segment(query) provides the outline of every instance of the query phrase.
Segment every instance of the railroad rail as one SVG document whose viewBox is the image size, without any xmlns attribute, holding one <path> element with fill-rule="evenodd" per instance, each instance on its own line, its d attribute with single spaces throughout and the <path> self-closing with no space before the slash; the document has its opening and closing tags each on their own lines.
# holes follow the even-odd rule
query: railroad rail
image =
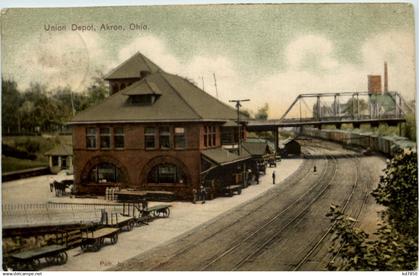
<svg viewBox="0 0 420 276">
<path fill-rule="evenodd" d="M 185 242 L 179 249 L 174 245 L 158 260 L 151 260 L 145 255 L 138 261 L 145 266 L 144 270 L 165 270 L 180 269 L 205 270 L 248 270 L 259 261 L 264 262 L 265 256 L 276 246 L 280 248 L 280 244 L 292 242 L 283 239 L 283 235 L 303 226 L 302 221 L 306 221 L 309 213 L 318 212 L 318 217 L 324 217 L 323 227 L 316 232 L 316 242 L 309 241 L 304 243 L 304 247 L 294 250 L 299 258 L 290 269 L 298 269 L 307 265 L 307 261 L 317 261 L 319 257 L 317 250 L 322 244 L 324 250 L 328 242 L 328 233 L 330 229 L 325 217 L 319 213 L 321 207 L 327 202 L 325 196 L 336 194 L 340 196 L 340 201 L 347 210 L 351 205 L 352 213 L 360 215 L 364 207 L 354 203 L 353 198 L 357 195 L 364 195 L 364 203 L 367 199 L 367 187 L 360 187 L 363 180 L 359 174 L 360 167 L 350 176 L 354 183 L 346 186 L 348 193 L 342 194 L 338 193 L 341 181 L 340 176 L 345 175 L 346 167 L 357 163 L 359 154 L 344 154 L 326 147 L 323 150 L 326 156 L 323 160 L 319 154 L 316 158 L 305 159 L 300 169 L 290 176 L 285 182 L 292 187 L 304 179 L 305 183 L 296 198 L 290 199 L 287 204 L 276 212 L 270 212 L 270 216 L 263 220 L 262 224 L 256 228 L 244 227 L 243 234 L 235 236 L 221 251 L 216 247 L 207 248 L 212 252 L 207 256 L 214 256 L 207 259 L 201 258 L 191 264 L 189 260 L 201 246 L 205 246 L 207 241 L 213 243 L 213 237 L 234 228 L 237 223 L 248 223 L 248 216 L 254 212 L 264 214 L 267 209 L 266 204 L 276 198 L 282 193 L 282 189 L 275 189 L 258 199 L 258 197 L 251 203 L 247 203 L 241 206 L 241 212 L 229 219 L 228 214 L 218 220 L 223 220 L 222 227 L 217 227 L 208 232 L 197 240 L 193 235 L 209 226 L 204 225 L 202 229 L 196 229 L 195 233 L 191 232 L 179 238 Z M 309 153 L 316 156 L 319 148 L 309 148 Z M 312 170 L 314 164 L 317 164 L 318 170 L 316 178 Z M 221 238 L 214 238 L 216 242 Z M 313 267 L 313 262 L 308 265 Z M 345 161 L 339 161 L 342 157 Z M 323 254 L 321 260 L 325 260 Z"/>
<path fill-rule="evenodd" d="M 251 241 L 256 235 L 260 234 L 264 231 L 267 231 L 268 227 L 275 227 L 278 219 L 287 211 L 291 210 L 305 197 L 316 188 L 321 188 L 321 190 L 316 192 L 315 197 L 300 211 L 280 229 L 276 229 L 273 234 L 269 235 L 262 244 L 258 245 L 250 253 L 239 259 L 231 270 L 237 270 L 247 262 L 248 262 L 257 255 L 273 241 L 281 235 L 283 230 L 284 230 L 303 216 L 311 206 L 324 193 L 329 186 L 332 180 L 334 179 L 337 167 L 337 163 L 335 159 L 327 156 L 328 163 L 322 172 L 322 175 L 314 185 L 291 204 L 267 223 L 262 226 L 250 235 L 249 235 L 244 239 L 240 241 L 234 246 L 230 248 L 220 255 L 204 266 L 201 270 L 206 270 L 210 268 L 210 266 L 214 264 L 235 250 L 240 249 L 244 242 Z M 332 175 L 327 178 L 326 174 L 330 172 L 332 168 Z M 333 163 L 329 160 L 335 161 Z"/>
<path fill-rule="evenodd" d="M 314 163 L 314 161 L 308 158 L 301 166 L 298 170 L 284 180 L 285 181 L 297 182 L 304 178 L 311 173 L 312 168 Z M 168 257 L 165 261 L 161 261 L 158 265 L 148 268 L 148 270 L 162 270 L 162 266 L 163 267 L 174 259 L 196 246 L 196 244 L 190 244 L 174 254 Z M 206 238 L 200 242 L 204 242 L 209 239 L 213 236 L 238 223 L 242 219 L 237 219 L 239 220 L 234 220 L 223 228 L 216 231 L 213 235 Z M 244 215 L 245 218 L 250 215 L 254 212 L 266 206 L 266 204 L 272 199 L 270 198 L 265 200 L 254 209 L 251 210 Z M 227 251 L 223 256 L 219 256 L 219 258 L 213 260 L 209 263 L 199 270 L 204 270 L 219 259 L 228 253 Z M 194 235 L 191 233 L 183 238 L 189 238 L 187 237 Z M 280 213 L 276 218 L 280 217 Z M 273 223 L 269 221 L 267 224 Z M 231 251 L 235 248 L 231 248 L 230 252 Z"/>
<path fill-rule="evenodd" d="M 237 270 L 241 268 L 245 263 L 251 261 L 253 257 L 258 255 L 264 248 L 269 246 L 273 240 L 274 240 L 281 234 L 278 234 L 284 231 L 287 227 L 292 225 L 292 223 L 289 223 L 283 227 L 269 239 L 268 239 L 253 252 L 244 258 L 234 266 L 232 270 Z M 294 270 L 299 270 L 314 254 L 320 245 L 324 243 L 329 235 L 330 237 L 332 227 L 329 227 L 324 233 L 318 241 L 309 248 L 307 253 L 304 256 L 297 264 L 294 268 Z M 348 208 L 350 203 L 354 196 L 356 190 L 361 182 L 366 183 L 371 183 L 365 181 L 361 181 L 360 176 L 360 169 L 361 168 L 357 167 L 354 183 L 353 183 L 351 192 L 345 201 L 342 210 L 344 211 Z M 369 194 L 367 193 L 368 187 L 364 185 L 362 193 L 364 194 L 364 198 L 361 205 L 357 206 L 356 219 L 360 216 L 361 212 L 364 207 L 367 200 Z M 291 222 L 303 219 L 296 215 Z M 358 164 L 357 160 L 352 159 L 355 164 Z M 319 269 L 314 269 L 310 267 L 309 270 L 317 270 Z M 332 178 L 330 183 L 334 181 L 334 178 Z M 303 209 L 301 213 L 305 212 Z M 295 224 L 298 225 L 298 223 Z"/>
<path fill-rule="evenodd" d="M 333 228 L 332 224 L 328 229 L 321 237 L 310 249 L 306 255 L 301 259 L 293 269 L 293 271 L 296 271 L 300 269 L 309 259 L 318 248 L 326 239 L 326 238 L 330 236 Z M 354 195 L 357 186 L 360 182 L 360 168 L 359 164 L 356 159 L 354 162 L 357 169 L 356 172 L 356 177 L 354 183 L 353 183 L 351 192 L 345 202 L 341 209 L 342 212 L 345 212 L 350 202 Z M 356 219 L 359 217 L 369 194 L 367 193 L 367 189 L 365 186 L 365 196 L 363 202 L 363 203 L 359 209 L 359 211 L 357 214 Z"/>
<path fill-rule="evenodd" d="M 315 160 L 308 160 L 310 159 L 304 161 L 301 166 L 293 173 L 287 177 L 284 181 L 296 182 L 310 174 L 310 170 L 313 166 Z M 162 261 L 158 264 L 154 266 L 147 268 L 148 271 L 157 270 L 162 270 L 162 267 L 167 264 L 173 259 L 179 256 L 192 249 L 197 244 L 189 244 L 179 251 L 167 257 L 165 261 Z M 225 227 L 218 230 L 211 235 L 200 241 L 204 242 L 228 228 L 233 226 L 239 222 L 240 222 L 241 218 L 230 221 Z M 271 197 L 265 200 L 255 208 L 249 211 L 244 214 L 245 217 L 249 216 L 252 213 L 261 209 L 270 201 L 272 200 L 273 194 L 271 194 Z M 193 231 L 182 237 L 184 240 L 196 234 Z M 261 195 L 254 199 L 264 197 Z M 247 206 L 250 202 L 246 204 Z"/>
</svg>

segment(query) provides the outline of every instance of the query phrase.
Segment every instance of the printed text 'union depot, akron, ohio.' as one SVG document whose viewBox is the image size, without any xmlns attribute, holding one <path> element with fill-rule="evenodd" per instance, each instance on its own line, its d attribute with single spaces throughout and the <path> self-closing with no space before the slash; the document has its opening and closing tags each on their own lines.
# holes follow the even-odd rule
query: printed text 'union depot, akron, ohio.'
<svg viewBox="0 0 420 276">
<path fill-rule="evenodd" d="M 149 25 L 142 23 L 131 23 L 123 25 L 119 24 L 109 24 L 103 23 L 99 25 L 91 24 L 77 24 L 74 23 L 70 24 L 44 24 L 44 30 L 48 32 L 76 31 L 86 32 L 107 31 L 124 31 L 128 30 L 133 31 L 145 31 L 149 29 Z"/>
</svg>

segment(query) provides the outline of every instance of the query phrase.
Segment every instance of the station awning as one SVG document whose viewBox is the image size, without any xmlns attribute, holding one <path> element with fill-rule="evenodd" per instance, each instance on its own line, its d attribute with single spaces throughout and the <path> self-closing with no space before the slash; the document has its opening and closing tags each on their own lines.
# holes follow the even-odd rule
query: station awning
<svg viewBox="0 0 420 276">
<path fill-rule="evenodd" d="M 246 160 L 251 158 L 251 156 L 248 152 L 244 151 L 242 151 L 241 155 L 229 152 L 229 151 L 222 148 L 217 148 L 213 149 L 209 149 L 202 151 L 202 154 L 204 158 L 216 164 L 217 165 L 222 166 Z"/>
<path fill-rule="evenodd" d="M 44 155 L 49 156 L 72 156 L 73 154 L 73 149 L 72 145 L 63 144 L 59 144 L 52 149 L 44 153 Z"/>
</svg>

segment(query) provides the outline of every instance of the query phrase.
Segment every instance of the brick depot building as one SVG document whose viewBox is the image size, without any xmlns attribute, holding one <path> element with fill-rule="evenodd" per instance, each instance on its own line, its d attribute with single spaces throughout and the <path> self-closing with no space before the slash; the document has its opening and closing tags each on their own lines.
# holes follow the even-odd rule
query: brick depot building
<svg viewBox="0 0 420 276">
<path fill-rule="evenodd" d="M 76 194 L 104 194 L 106 187 L 130 188 L 139 190 L 166 191 L 174 192 L 179 198 L 191 199 L 194 189 L 198 189 L 200 183 L 207 183 L 216 195 L 220 185 L 237 184 L 244 181 L 246 172 L 252 167 L 250 163 L 250 154 L 243 150 L 240 155 L 235 151 L 229 151 L 223 148 L 232 148 L 238 141 L 239 136 L 245 137 L 244 121 L 241 117 L 241 132 L 238 136 L 237 115 L 235 109 L 217 100 L 184 78 L 165 72 L 142 54 L 137 53 L 108 74 L 105 79 L 109 81 L 111 95 L 101 103 L 77 114 L 70 123 L 73 130 L 73 160 Z"/>
</svg>

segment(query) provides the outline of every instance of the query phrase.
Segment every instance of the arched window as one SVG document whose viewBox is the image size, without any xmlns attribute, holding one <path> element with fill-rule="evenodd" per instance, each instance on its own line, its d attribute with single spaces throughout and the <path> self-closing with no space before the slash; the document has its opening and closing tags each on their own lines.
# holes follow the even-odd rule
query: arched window
<svg viewBox="0 0 420 276">
<path fill-rule="evenodd" d="M 185 183 L 185 175 L 181 168 L 180 168 L 173 164 L 168 163 L 165 163 L 154 166 L 150 171 L 147 179 L 148 183 L 170 183 L 174 184 L 177 183 L 181 184 Z"/>
<path fill-rule="evenodd" d="M 91 169 L 89 176 L 91 182 L 99 183 L 116 182 L 121 182 L 121 174 L 122 176 L 121 170 L 114 165 L 110 163 L 100 163 Z"/>
</svg>

